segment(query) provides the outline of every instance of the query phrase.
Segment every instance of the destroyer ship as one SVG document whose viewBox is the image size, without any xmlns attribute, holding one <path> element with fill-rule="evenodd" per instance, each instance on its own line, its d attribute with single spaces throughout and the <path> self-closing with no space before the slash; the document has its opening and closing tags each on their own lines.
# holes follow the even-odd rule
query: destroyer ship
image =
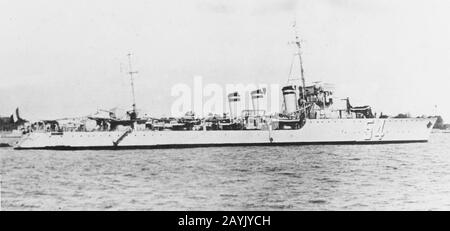
<svg viewBox="0 0 450 231">
<path fill-rule="evenodd" d="M 41 121 L 24 135 L 15 149 L 109 149 L 166 148 L 210 146 L 250 145 L 284 145 L 321 144 L 373 144 L 415 142 L 427 142 L 436 119 L 432 117 L 424 118 L 394 118 L 373 113 L 371 106 L 364 106 L 358 107 L 352 106 L 349 99 L 345 99 L 345 106 L 338 107 L 336 102 L 342 100 L 334 96 L 332 85 L 321 83 L 306 86 L 301 53 L 301 42 L 297 34 L 294 43 L 297 47 L 293 58 L 299 59 L 300 69 L 300 74 L 297 81 L 289 81 L 281 90 L 283 98 L 283 105 L 280 113 L 270 114 L 260 108 L 261 103 L 265 100 L 265 89 L 256 89 L 250 93 L 253 109 L 237 112 L 237 106 L 241 101 L 241 95 L 238 91 L 228 94 L 229 113 L 222 115 L 214 115 L 203 118 L 196 117 L 191 111 L 181 118 L 160 118 L 140 117 L 136 107 L 134 95 L 133 74 L 130 61 L 130 75 L 133 98 L 132 110 L 128 111 L 125 117 L 119 118 L 114 111 L 109 111 L 104 115 L 97 114 L 84 118 L 71 126 L 63 126 L 57 121 Z"/>
</svg>

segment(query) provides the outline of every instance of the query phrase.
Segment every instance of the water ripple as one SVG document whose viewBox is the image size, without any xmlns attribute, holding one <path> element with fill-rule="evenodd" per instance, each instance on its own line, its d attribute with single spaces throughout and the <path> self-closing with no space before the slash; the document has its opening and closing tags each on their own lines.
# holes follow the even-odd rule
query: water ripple
<svg viewBox="0 0 450 231">
<path fill-rule="evenodd" d="M 349 145 L 249 147 L 230 147 L 152 150 L 90 151 L 15 151 L 9 148 L 0 148 L 1 164 L 1 205 L 4 210 L 208 210 L 399 210 L 450 210 L 450 160 L 448 151 L 450 147 L 450 134 L 433 133 L 429 143 L 374 145 Z"/>
</svg>

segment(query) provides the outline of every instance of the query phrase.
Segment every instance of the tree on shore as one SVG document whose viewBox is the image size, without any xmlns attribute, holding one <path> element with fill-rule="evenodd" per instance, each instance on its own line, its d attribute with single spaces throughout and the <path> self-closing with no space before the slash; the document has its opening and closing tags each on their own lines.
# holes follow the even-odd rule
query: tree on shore
<svg viewBox="0 0 450 231">
<path fill-rule="evenodd" d="M 410 114 L 408 113 L 402 114 L 404 113 L 400 113 L 393 118 L 410 118 Z"/>
<path fill-rule="evenodd" d="M 436 129 L 446 129 L 446 124 L 444 124 L 444 121 L 441 116 L 437 116 L 437 119 L 435 124 L 433 128 Z"/>
</svg>

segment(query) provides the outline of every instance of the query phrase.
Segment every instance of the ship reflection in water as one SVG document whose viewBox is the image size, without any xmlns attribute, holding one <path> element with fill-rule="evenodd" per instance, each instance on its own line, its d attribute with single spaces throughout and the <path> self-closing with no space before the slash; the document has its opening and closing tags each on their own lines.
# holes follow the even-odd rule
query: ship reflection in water
<svg viewBox="0 0 450 231">
<path fill-rule="evenodd" d="M 381 145 L 323 145 L 252 147 L 224 147 L 180 149 L 78 151 L 55 151 L 49 150 L 19 151 L 8 148 L 0 148 L 2 185 L 1 192 L 1 205 L 3 210 L 151 210 L 267 210 L 424 210 L 450 210 L 450 159 L 448 155 L 450 148 L 450 135 L 445 133 L 432 133 L 428 143 L 389 144 Z"/>
</svg>

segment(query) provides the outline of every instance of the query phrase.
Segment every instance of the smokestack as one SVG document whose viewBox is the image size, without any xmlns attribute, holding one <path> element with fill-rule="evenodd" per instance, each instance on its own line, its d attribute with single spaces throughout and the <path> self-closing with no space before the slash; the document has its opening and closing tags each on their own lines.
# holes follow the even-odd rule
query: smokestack
<svg viewBox="0 0 450 231">
<path fill-rule="evenodd" d="M 298 110 L 299 109 L 298 102 L 298 91 L 296 86 L 294 85 L 289 85 L 282 88 L 283 97 L 285 109 L 285 113 L 290 114 L 288 113 L 292 113 Z"/>
<path fill-rule="evenodd" d="M 251 96 L 252 100 L 253 110 L 257 111 L 260 110 L 267 110 L 266 105 L 266 103 L 264 97 L 266 93 L 266 88 L 261 88 L 263 89 L 258 89 L 251 92 Z"/>
<path fill-rule="evenodd" d="M 228 98 L 230 110 L 230 118 L 233 119 L 237 118 L 238 116 L 238 112 L 240 101 L 240 96 L 238 92 L 233 92 L 228 95 Z"/>
</svg>

